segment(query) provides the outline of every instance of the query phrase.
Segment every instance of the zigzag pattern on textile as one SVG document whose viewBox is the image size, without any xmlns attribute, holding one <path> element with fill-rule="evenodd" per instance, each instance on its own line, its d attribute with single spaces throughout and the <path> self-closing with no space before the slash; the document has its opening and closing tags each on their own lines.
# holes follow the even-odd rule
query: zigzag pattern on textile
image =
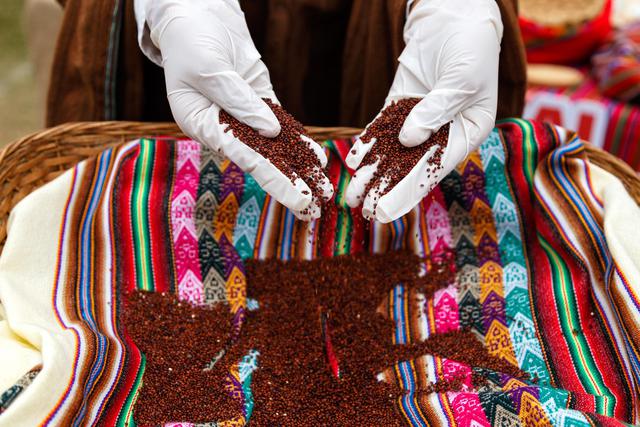
<svg viewBox="0 0 640 427">
<path fill-rule="evenodd" d="M 351 140 L 325 141 L 329 162 L 326 170 L 336 189 L 336 196 L 321 219 L 304 224 L 262 191 L 254 180 L 232 163 L 189 140 L 143 139 L 109 151 L 75 168 L 60 243 L 60 270 L 54 306 L 62 325 L 75 331 L 80 342 L 73 380 L 55 408 L 48 408 L 42 419 L 72 425 L 92 422 L 124 425 L 132 419 L 135 397 L 144 377 L 145 359 L 116 321 L 123 293 L 138 289 L 173 293 L 195 305 L 227 301 L 234 317 L 232 337 L 239 338 L 248 307 L 259 310 L 259 302 L 247 301 L 243 259 L 310 259 L 363 252 L 382 253 L 405 248 L 427 258 L 451 260 L 456 282 L 428 297 L 399 283 L 390 283 L 388 295 L 379 295 L 381 311 L 396 324 L 391 341 L 397 344 L 420 342 L 436 334 L 465 329 L 473 331 L 491 353 L 531 374 L 530 382 L 432 355 L 402 361 L 380 373 L 380 380 L 394 382 L 408 392 L 395 402 L 407 425 L 504 426 L 529 425 L 588 426 L 597 423 L 608 425 L 638 422 L 638 343 L 633 332 L 637 325 L 626 323 L 619 315 L 640 316 L 637 302 L 609 253 L 603 233 L 601 202 L 594 197 L 581 141 L 575 135 L 545 124 L 512 119 L 499 125 L 481 146 L 406 216 L 388 225 L 365 222 L 358 210 L 348 208 L 343 197 L 352 173 L 342 161 L 351 146 Z M 232 367 L 226 383 L 229 392 L 244 403 L 245 412 L 234 420 L 210 420 L 221 426 L 245 425 L 252 413 L 251 375 L 259 366 L 258 348 Z M 415 391 L 429 383 L 462 377 L 462 391 L 426 394 Z M 489 381 L 479 389 L 473 388 L 472 376 L 480 371 Z M 28 381 L 23 381 L 8 392 L 12 402 Z"/>
</svg>

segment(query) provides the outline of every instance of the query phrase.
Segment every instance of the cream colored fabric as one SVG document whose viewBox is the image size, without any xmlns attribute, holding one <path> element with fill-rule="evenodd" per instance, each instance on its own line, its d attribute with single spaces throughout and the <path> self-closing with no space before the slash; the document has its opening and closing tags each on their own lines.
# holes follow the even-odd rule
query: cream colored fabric
<svg viewBox="0 0 640 427">
<path fill-rule="evenodd" d="M 634 301 L 640 301 L 640 208 L 630 196 L 620 181 L 611 174 L 592 164 L 590 169 L 592 184 L 604 207 L 604 230 L 608 247 L 619 271 L 623 274 L 626 286 L 619 280 L 614 280 L 612 292 L 621 297 L 617 298 L 618 304 L 623 303 L 629 308 L 628 312 L 635 312 Z M 627 330 L 640 331 L 640 318 L 626 318 Z"/>
<path fill-rule="evenodd" d="M 57 260 L 62 217 L 72 180 L 72 173 L 67 173 L 23 199 L 13 210 L 8 225 L 8 237 L 0 259 L 0 299 L 3 303 L 6 319 L 0 322 L 0 390 L 5 390 L 29 370 L 42 363 L 42 370 L 30 386 L 26 388 L 0 417 L 0 427 L 34 426 L 41 423 L 59 400 L 70 382 L 76 342 L 73 332 L 62 329 L 53 309 L 53 300 Z"/>
</svg>

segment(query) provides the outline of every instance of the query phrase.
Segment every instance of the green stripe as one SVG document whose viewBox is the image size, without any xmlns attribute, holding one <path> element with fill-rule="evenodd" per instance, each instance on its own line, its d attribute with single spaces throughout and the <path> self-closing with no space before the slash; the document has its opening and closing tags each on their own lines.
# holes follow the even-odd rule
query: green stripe
<svg viewBox="0 0 640 427">
<path fill-rule="evenodd" d="M 347 169 L 341 166 L 340 175 L 337 191 L 340 199 L 336 198 L 336 204 L 338 208 L 336 231 L 337 232 L 336 239 L 337 244 L 336 246 L 334 255 L 341 255 L 350 253 L 352 221 L 351 213 L 346 204 L 345 198 L 346 196 L 346 190 L 349 180 L 349 175 Z"/>
<path fill-rule="evenodd" d="M 556 309 L 564 337 L 572 357 L 574 366 L 585 389 L 594 396 L 597 413 L 608 416 L 614 416 L 615 397 L 606 386 L 593 358 L 586 340 L 582 332 L 582 326 L 580 321 L 570 272 L 566 264 L 548 242 L 538 233 L 538 239 L 548 258 L 552 274 L 553 286 L 555 295 Z"/>
<path fill-rule="evenodd" d="M 142 381 L 146 365 L 146 359 L 143 353 L 141 355 L 141 363 L 133 386 L 118 417 L 116 424 L 119 427 L 135 427 L 135 424 L 132 410 L 138 395 L 140 389 L 142 385 Z"/>
<path fill-rule="evenodd" d="M 518 119 L 508 119 L 497 122 L 500 123 L 512 123 L 518 126 L 521 130 L 523 134 L 523 140 L 522 138 L 523 148 L 522 150 L 523 154 L 523 171 L 530 191 L 533 191 L 534 174 L 538 163 L 538 146 L 536 140 L 535 142 L 533 127 L 529 121 Z"/>
<path fill-rule="evenodd" d="M 148 208 L 150 185 L 150 181 L 152 177 L 153 161 L 155 153 L 155 146 L 151 140 L 143 139 L 140 142 L 140 153 L 136 163 L 133 187 L 132 204 L 132 210 L 133 236 L 136 266 L 136 278 L 139 289 L 150 291 L 154 289 L 151 259 L 151 251 L 149 231 L 149 213 Z"/>
</svg>

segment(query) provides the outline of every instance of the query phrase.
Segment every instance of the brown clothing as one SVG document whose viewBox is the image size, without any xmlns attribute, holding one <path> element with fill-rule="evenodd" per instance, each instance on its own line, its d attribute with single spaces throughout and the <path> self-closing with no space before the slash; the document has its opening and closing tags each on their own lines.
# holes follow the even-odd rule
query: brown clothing
<svg viewBox="0 0 640 427">
<path fill-rule="evenodd" d="M 374 117 L 382 106 L 394 76 L 398 58 L 404 46 L 403 27 L 405 22 L 406 0 L 241 0 L 252 36 L 270 72 L 276 94 L 285 107 L 305 124 L 331 126 L 338 125 L 363 127 Z M 65 14 L 54 62 L 48 102 L 47 125 L 80 120 L 171 120 L 165 89 L 162 69 L 150 62 L 139 50 L 132 0 L 60 0 L 65 6 Z M 520 116 L 523 107 L 526 78 L 524 49 L 518 28 L 516 0 L 497 0 L 502 15 L 504 30 L 500 60 L 498 118 Z"/>
</svg>

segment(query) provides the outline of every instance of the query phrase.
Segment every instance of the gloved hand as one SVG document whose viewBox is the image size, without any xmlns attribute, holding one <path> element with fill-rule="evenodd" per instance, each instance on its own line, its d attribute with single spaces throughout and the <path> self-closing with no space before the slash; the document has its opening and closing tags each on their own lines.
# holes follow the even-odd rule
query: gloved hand
<svg viewBox="0 0 640 427">
<path fill-rule="evenodd" d="M 363 166 L 352 179 L 346 194 L 346 200 L 350 207 L 357 207 L 363 200 L 363 216 L 385 223 L 390 222 L 409 212 L 450 172 L 487 137 L 494 125 L 497 107 L 499 55 L 503 29 L 499 9 L 494 0 L 422 0 L 410 11 L 404 32 L 406 46 L 399 59 L 399 66 L 384 107 L 396 100 L 406 98 L 424 98 L 414 108 L 406 119 L 399 136 L 399 142 L 408 147 L 420 145 L 447 123 L 451 122 L 448 144 L 441 158 L 442 168 L 434 172 L 429 160 L 434 151 L 430 150 L 396 186 L 377 200 L 375 196 L 382 188 L 372 188 L 366 196 L 364 192 L 377 167 L 383 167 L 383 161 L 375 165 Z M 375 142 L 365 144 L 359 138 L 345 160 L 348 166 L 356 170 Z"/>
<path fill-rule="evenodd" d="M 312 201 L 312 193 L 300 175 L 293 181 L 262 156 L 236 138 L 218 122 L 221 109 L 265 136 L 271 138 L 277 136 L 281 129 L 279 122 L 262 98 L 268 98 L 277 103 L 267 69 L 253 43 L 242 11 L 237 0 L 135 0 L 136 18 L 138 22 L 141 47 L 150 59 L 164 67 L 168 98 L 174 118 L 185 134 L 215 150 L 222 151 L 229 159 L 254 177 L 260 186 L 282 204 L 301 217 L 304 210 L 307 219 L 319 216 L 319 209 L 307 209 Z M 326 165 L 327 159 L 321 146 L 305 137 L 308 148 L 316 153 L 322 166 Z M 330 184 L 324 195 L 330 197 L 333 191 Z"/>
</svg>

